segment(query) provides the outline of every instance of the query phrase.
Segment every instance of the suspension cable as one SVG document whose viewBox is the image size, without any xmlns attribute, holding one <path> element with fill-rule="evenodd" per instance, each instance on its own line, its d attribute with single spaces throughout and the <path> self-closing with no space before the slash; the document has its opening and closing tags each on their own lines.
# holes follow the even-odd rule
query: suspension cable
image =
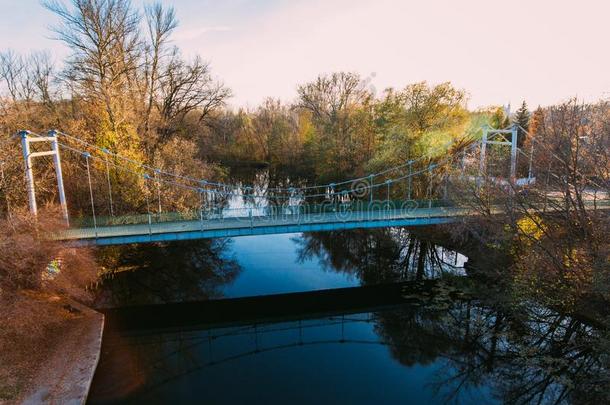
<svg viewBox="0 0 610 405">
<path fill-rule="evenodd" d="M 226 192 L 226 187 L 224 192 L 218 190 L 203 188 L 210 182 L 201 181 L 202 187 L 196 187 L 172 181 L 162 178 L 158 178 L 158 182 L 200 193 L 204 191 L 207 195 L 229 197 L 243 197 L 243 193 Z M 412 177 L 427 171 L 432 167 L 436 167 L 454 157 L 449 156 L 444 159 L 422 170 L 406 174 L 393 179 L 392 182 Z M 300 195 L 302 199 L 322 197 L 328 198 L 344 192 L 334 189 L 335 184 L 333 184 L 333 191 L 327 190 L 325 192 L 311 195 Z M 135 175 L 142 176 L 142 172 L 137 172 L 115 162 L 109 163 L 114 167 L 131 173 Z M 360 187 L 359 192 L 368 189 L 371 191 L 371 195 L 375 188 L 381 187 L 384 183 L 369 183 L 364 187 Z M 81 150 L 73 148 L 63 143 L 57 142 L 61 147 L 79 154 L 85 153 Z M 291 187 L 291 196 L 277 196 L 274 198 L 285 199 L 289 199 L 296 195 L 296 189 Z M 478 146 L 478 142 L 474 142 L 467 146 L 465 150 L 473 149 L 474 147 Z M 269 198 L 266 196 L 250 195 L 251 198 Z M 102 159 L 94 155 L 89 155 L 89 158 Z M 415 161 L 406 164 L 410 167 Z M 145 176 L 148 181 L 150 177 Z"/>
<path fill-rule="evenodd" d="M 112 192 L 111 182 L 109 168 L 108 156 L 105 156 L 106 175 L 107 179 L 109 197 L 109 201 L 110 211 L 111 217 L 114 217 L 113 199 Z"/>
<path fill-rule="evenodd" d="M 160 174 L 193 182 L 206 184 L 214 187 L 221 188 L 227 187 L 232 188 L 237 188 L 237 186 L 228 184 L 203 180 L 184 175 L 177 174 L 161 170 L 152 166 L 148 165 L 112 152 L 106 149 L 85 141 L 77 137 L 58 131 L 57 133 L 82 144 L 87 146 L 112 155 L 120 159 L 148 170 L 152 171 L 157 170 Z M 301 191 L 317 189 L 326 189 L 332 184 L 336 186 L 348 184 L 368 179 L 381 176 L 390 172 L 402 169 L 412 164 L 426 159 L 430 159 L 434 152 L 441 150 L 445 150 L 450 146 L 458 142 L 458 140 L 453 139 L 429 151 L 425 154 L 413 160 L 410 160 L 402 164 L 371 174 L 334 183 L 307 186 L 296 188 Z M 267 191 L 283 192 L 287 192 L 294 187 L 286 188 L 276 187 L 274 188 L 268 188 Z M 461 138 L 462 140 L 472 138 L 472 133 Z"/>
<path fill-rule="evenodd" d="M 161 185 L 158 178 L 158 171 L 155 171 L 155 182 L 157 187 L 158 207 L 158 212 L 160 215 L 162 211 L 161 200 Z"/>
<path fill-rule="evenodd" d="M 543 143 L 530 133 L 521 126 L 518 126 L 521 130 L 525 132 L 529 137 L 531 139 L 542 147 L 544 147 L 544 143 Z M 560 157 L 551 150 L 552 151 L 549 151 L 552 157 L 557 160 L 561 163 L 565 165 L 566 164 L 568 164 L 565 160 Z M 600 184 L 593 180 L 589 179 L 589 182 L 594 185 L 603 189 L 603 188 L 607 188 L 607 186 L 600 185 Z M 586 176 L 582 173 L 576 168 L 574 168 L 574 172 L 579 175 L 584 177 Z"/>
<path fill-rule="evenodd" d="M 93 191 L 91 179 L 90 167 L 89 163 L 89 159 L 91 155 L 87 152 L 86 152 L 82 154 L 85 157 L 87 174 L 88 178 L 88 182 L 90 198 L 92 212 L 95 235 L 97 239 L 97 223 L 94 202 Z"/>
<path fill-rule="evenodd" d="M 74 137 L 61 133 L 65 136 L 76 140 L 88 146 L 101 150 L 104 154 L 102 158 L 60 142 L 57 144 L 67 150 L 80 154 L 85 157 L 94 228 L 97 236 L 97 225 L 89 158 L 105 161 L 109 194 L 111 215 L 115 216 L 114 211 L 109 170 L 111 164 L 116 169 L 123 170 L 138 176 L 143 176 L 146 181 L 147 189 L 146 198 L 149 226 L 151 221 L 149 187 L 150 183 L 155 182 L 157 187 L 158 207 L 159 213 L 162 213 L 161 200 L 161 183 L 171 186 L 180 188 L 200 194 L 202 209 L 204 204 L 204 194 L 213 204 L 218 201 L 217 197 L 243 197 L 269 199 L 267 195 L 257 195 L 258 186 L 234 186 L 222 183 L 216 183 L 167 172 L 108 151 Z M 371 200 L 376 187 L 387 186 L 387 201 L 390 197 L 390 185 L 404 179 L 408 179 L 408 197 L 411 198 L 412 178 L 423 173 L 431 175 L 434 169 L 457 157 L 456 154 L 448 154 L 442 159 L 434 163 L 429 163 L 424 169 L 413 171 L 413 164 L 424 159 L 432 159 L 431 152 L 414 160 L 410 160 L 403 164 L 363 177 L 325 185 L 315 185 L 297 188 L 293 187 L 285 188 L 268 188 L 260 192 L 279 191 L 289 191 L 289 196 L 273 196 L 276 199 L 289 201 L 293 198 L 298 197 L 305 201 L 309 198 L 325 197 L 333 200 L 338 196 L 349 196 L 347 190 L 340 190 L 337 186 L 355 182 L 359 180 L 370 180 L 366 186 L 351 191 L 353 193 L 369 190 Z M 384 182 L 374 183 L 374 178 L 408 166 L 408 173 L 388 179 Z M 118 160 L 128 162 L 138 168 L 154 172 L 154 180 L 149 174 L 133 169 L 114 160 L 110 161 L 107 156 L 115 156 Z M 531 176 L 534 146 L 534 142 L 541 142 L 519 125 L 518 127 L 531 137 L 532 143 L 530 155 L 528 176 Z M 479 146 L 480 142 L 474 141 L 461 150 L 462 156 L 462 169 L 464 169 L 466 151 L 472 150 Z M 432 179 L 430 178 L 426 192 L 430 207 L 432 203 Z M 164 178 L 163 175 L 177 179 L 196 182 L 197 186 L 190 185 Z M 323 188 L 322 193 L 303 194 L 305 190 L 313 190 Z M 565 165 L 566 162 L 550 150 L 551 155 Z M 550 160 L 547 175 L 547 188 L 550 172 Z M 519 148 L 518 152 L 523 155 L 528 155 Z M 42 136 L 31 132 L 27 132 L 34 136 Z M 250 195 L 246 195 L 249 190 L 254 192 Z M 594 180 L 590 182 L 599 186 Z"/>
<path fill-rule="evenodd" d="M 202 190 L 207 194 L 226 197 L 239 197 L 244 195 L 233 192 L 222 192 L 218 190 L 192 186 L 176 182 L 159 177 L 158 182 L 192 191 L 201 192 Z M 411 177 L 429 171 L 431 167 L 435 168 L 453 158 L 453 156 L 448 156 L 437 163 L 431 164 L 425 168 L 418 171 L 412 172 L 392 179 L 393 182 Z M 331 197 L 343 191 L 336 191 L 300 196 L 304 199 L 312 198 Z M 109 164 L 115 167 L 138 176 L 142 176 L 142 174 L 115 162 L 109 162 Z M 361 191 L 368 189 L 372 191 L 376 188 L 382 187 L 385 183 L 373 183 L 359 189 Z M 79 154 L 88 153 L 71 147 L 65 144 L 58 142 L 60 146 L 68 150 Z M 465 149 L 472 149 L 479 144 L 474 142 Z M 290 199 L 290 196 L 275 196 L 281 200 Z M 249 197 L 265 199 L 269 197 L 262 196 L 253 195 Z M 102 158 L 89 154 L 89 158 L 102 160 Z M 151 177 L 145 174 L 144 176 L 146 180 L 152 180 Z M 206 182 L 204 185 L 210 184 Z"/>
</svg>

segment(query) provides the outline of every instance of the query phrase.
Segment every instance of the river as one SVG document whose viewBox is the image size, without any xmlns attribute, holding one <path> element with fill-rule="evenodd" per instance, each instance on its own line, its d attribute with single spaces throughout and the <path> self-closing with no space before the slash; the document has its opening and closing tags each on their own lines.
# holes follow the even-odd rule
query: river
<svg viewBox="0 0 610 405">
<path fill-rule="evenodd" d="M 602 352 L 595 345 L 600 332 L 590 325 L 530 302 L 514 302 L 502 283 L 491 284 L 478 276 L 475 270 L 490 263 L 454 245 L 441 229 L 417 229 L 392 228 L 383 229 L 258 236 L 104 248 L 98 255 L 112 273 L 98 287 L 96 304 L 107 316 L 102 354 L 88 402 L 92 404 L 117 403 L 418 403 L 545 403 L 584 402 L 598 389 L 594 379 L 607 369 Z"/>
</svg>

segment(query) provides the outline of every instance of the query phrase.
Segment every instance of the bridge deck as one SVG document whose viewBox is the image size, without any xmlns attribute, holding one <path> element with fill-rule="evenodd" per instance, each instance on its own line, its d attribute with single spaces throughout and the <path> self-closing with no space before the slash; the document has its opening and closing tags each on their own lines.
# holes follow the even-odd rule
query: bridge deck
<svg viewBox="0 0 610 405">
<path fill-rule="evenodd" d="M 63 231 L 56 235 L 56 239 L 76 241 L 81 244 L 109 245 L 154 242 L 254 235 L 323 231 L 346 229 L 371 228 L 398 226 L 418 226 L 433 225 L 451 222 L 458 218 L 471 214 L 471 209 L 460 207 L 432 207 L 428 208 L 414 208 L 343 211 L 316 213 L 283 213 L 279 215 L 240 216 L 195 220 L 181 220 L 92 227 L 74 228 Z M 610 199 L 601 201 L 586 201 L 591 208 L 607 212 L 610 208 Z M 503 206 L 494 206 L 491 214 L 503 212 Z M 564 209 L 558 206 L 552 206 L 547 211 L 559 211 Z"/>
<path fill-rule="evenodd" d="M 300 232 L 345 229 L 368 228 L 395 226 L 419 226 L 446 223 L 466 214 L 467 209 L 455 207 L 435 207 L 431 208 L 336 212 L 311 214 L 300 214 L 272 216 L 236 217 L 196 220 L 108 226 L 69 229 L 56 236 L 61 240 L 77 240 L 85 244 L 108 245 L 222 237 Z"/>
</svg>

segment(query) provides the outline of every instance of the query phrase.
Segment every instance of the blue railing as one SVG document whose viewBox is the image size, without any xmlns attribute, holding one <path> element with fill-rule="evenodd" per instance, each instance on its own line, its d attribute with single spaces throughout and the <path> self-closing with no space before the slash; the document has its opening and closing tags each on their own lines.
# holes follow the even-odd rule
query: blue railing
<svg viewBox="0 0 610 405">
<path fill-rule="evenodd" d="M 152 224 L 187 221 L 205 221 L 235 218 L 275 218 L 291 216 L 300 216 L 335 213 L 366 212 L 398 211 L 407 212 L 412 211 L 418 208 L 454 207 L 452 201 L 440 199 L 433 200 L 403 200 L 375 201 L 371 202 L 365 201 L 355 201 L 342 203 L 334 202 L 286 206 L 243 207 L 237 208 L 208 207 L 200 210 L 192 210 L 176 212 L 167 212 L 144 214 L 132 214 L 116 216 L 96 216 L 94 223 L 93 217 L 81 217 L 71 218 L 70 227 L 75 228 L 105 227 L 142 224 Z"/>
</svg>

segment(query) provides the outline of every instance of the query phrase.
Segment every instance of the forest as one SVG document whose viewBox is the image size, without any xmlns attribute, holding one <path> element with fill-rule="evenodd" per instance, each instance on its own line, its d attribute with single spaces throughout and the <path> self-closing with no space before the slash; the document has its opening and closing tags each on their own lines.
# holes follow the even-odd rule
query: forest
<svg viewBox="0 0 610 405">
<path fill-rule="evenodd" d="M 177 174 L 212 181 L 226 179 L 228 168 L 238 165 L 266 166 L 307 177 L 312 181 L 328 182 L 358 176 L 428 154 L 442 154 L 448 141 L 476 137 L 483 123 L 500 129 L 515 120 L 524 128 L 529 128 L 530 114 L 525 103 L 511 118 L 501 106 L 470 111 L 467 106 L 468 94 L 450 83 L 430 84 L 422 81 L 399 89 L 389 88 L 377 95 L 367 81 L 355 72 L 322 73 L 310 83 L 295 84 L 297 98 L 290 102 L 269 98 L 255 109 L 229 108 L 232 93 L 212 71 L 212 65 L 202 57 L 186 59 L 172 42 L 172 34 L 178 25 L 175 10 L 159 3 L 137 10 L 129 2 L 118 0 L 99 2 L 77 0 L 67 6 L 59 2 L 47 2 L 46 7 L 60 19 L 53 35 L 70 49 L 70 57 L 58 65 L 48 53 L 19 54 L 8 49 L 0 52 L 0 79 L 2 83 L 0 126 L 2 133 L 11 136 L 24 129 L 40 133 L 55 129 L 132 160 L 134 172 L 142 173 L 139 163 Z M 4 139 L 0 157 L 2 162 L 1 213 L 25 204 L 23 167 L 19 139 Z M 108 176 L 118 192 L 114 197 L 117 210 L 126 213 L 141 211 L 148 189 L 139 175 L 113 170 Z M 88 209 L 87 192 L 77 184 L 82 181 L 83 159 L 77 154 L 64 153 L 62 157 L 69 207 L 73 216 L 85 215 Z M 35 164 L 38 198 L 42 201 L 58 201 L 49 159 Z M 176 190 L 163 190 L 171 212 L 182 210 L 194 203 Z M 107 180 L 102 170 L 93 170 L 94 189 L 103 188 Z M 539 107 L 530 119 L 534 124 L 542 119 L 545 111 Z"/>
</svg>

